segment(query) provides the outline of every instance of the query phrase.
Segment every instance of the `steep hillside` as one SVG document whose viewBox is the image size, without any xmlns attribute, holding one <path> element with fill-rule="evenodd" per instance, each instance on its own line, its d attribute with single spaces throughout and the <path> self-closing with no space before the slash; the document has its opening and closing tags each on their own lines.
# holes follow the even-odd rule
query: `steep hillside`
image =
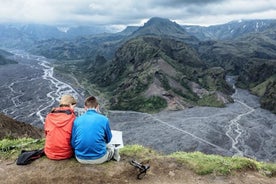
<svg viewBox="0 0 276 184">
<path fill-rule="evenodd" d="M 268 82 L 267 86 L 266 86 L 264 95 L 262 96 L 261 97 L 261 107 L 272 111 L 272 112 L 276 114 L 276 99 L 275 101 L 276 97 L 276 80 L 274 76 L 274 80 L 272 82 Z"/>
<path fill-rule="evenodd" d="M 0 55 L 2 55 L 4 57 L 12 56 L 13 54 L 4 50 L 0 49 Z"/>
<path fill-rule="evenodd" d="M 215 68 L 207 69 L 205 65 L 200 59 L 195 50 L 182 42 L 168 37 L 146 36 L 133 39 L 124 44 L 116 53 L 116 57 L 109 65 L 105 66 L 105 70 L 94 68 L 96 67 L 89 68 L 82 65 L 84 72 L 88 74 L 87 77 L 91 83 L 95 83 L 103 90 L 110 92 L 111 97 L 110 101 L 112 109 L 121 109 L 153 112 L 166 108 L 173 110 L 180 109 L 199 104 L 204 105 L 221 106 L 225 103 L 229 102 L 227 95 L 231 93 L 231 88 L 226 84 L 224 79 L 225 75 L 225 71 L 221 68 Z"/>
<path fill-rule="evenodd" d="M 21 138 L 26 137 L 37 138 L 41 138 L 43 135 L 43 131 L 37 128 L 32 126 L 32 125 L 17 121 L 5 115 L 0 113 L 0 140 L 6 138 Z"/>
<path fill-rule="evenodd" d="M 213 41 L 203 42 L 199 45 L 198 50 L 202 59 L 204 59 L 209 67 L 220 66 L 224 68 L 228 72 L 239 77 L 238 78 L 237 86 L 251 90 L 262 83 L 267 84 L 269 83 L 264 83 L 276 73 L 276 28 L 273 27 L 271 28 L 259 33 L 252 33 L 242 37 L 234 41 L 223 41 L 225 42 Z M 265 87 L 263 93 L 255 93 L 260 94 L 262 107 L 270 110 L 275 111 L 272 105 L 276 103 L 275 96 L 273 99 L 273 95 L 266 95 L 269 94 L 275 94 L 271 87 Z M 271 92 L 266 92 L 269 88 Z"/>
<path fill-rule="evenodd" d="M 275 101 L 276 95 L 276 76 L 274 73 L 274 75 L 263 82 L 258 84 L 252 88 L 251 89 L 252 93 L 257 95 L 261 97 L 260 99 L 261 107 L 267 109 L 271 110 L 272 112 L 276 114 L 276 99 Z M 257 76 L 264 75 L 264 73 L 258 73 Z"/>
<path fill-rule="evenodd" d="M 1 50 L 0 48 L 0 65 L 11 64 L 16 64 L 17 62 L 8 58 L 10 56 L 12 56 L 12 54 L 4 50 Z"/>
</svg>

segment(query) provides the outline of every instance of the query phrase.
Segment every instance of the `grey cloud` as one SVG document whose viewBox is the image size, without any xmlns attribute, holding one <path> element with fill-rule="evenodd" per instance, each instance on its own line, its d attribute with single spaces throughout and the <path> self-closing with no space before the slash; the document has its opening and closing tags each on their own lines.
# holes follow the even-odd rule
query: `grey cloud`
<svg viewBox="0 0 276 184">
<path fill-rule="evenodd" d="M 152 17 L 161 17 L 179 21 L 182 23 L 199 24 L 211 24 L 222 23 L 230 20 L 249 18 L 275 18 L 276 10 L 276 5 L 273 0 L 259 1 L 261 0 L 129 0 L 125 1 L 117 0 L 83 0 L 79 1 L 75 0 L 30 0 L 26 1 L 22 0 L 5 0 L 1 3 L 0 10 L 0 21 L 11 20 L 20 22 L 24 21 L 29 22 L 56 24 L 86 24 L 109 25 L 140 25 Z"/>
<path fill-rule="evenodd" d="M 210 4 L 220 2 L 220 3 L 228 0 L 169 0 L 171 1 L 167 0 L 153 0 L 152 3 L 154 4 L 158 4 L 163 6 L 174 7 L 181 6 L 198 5 Z"/>
</svg>

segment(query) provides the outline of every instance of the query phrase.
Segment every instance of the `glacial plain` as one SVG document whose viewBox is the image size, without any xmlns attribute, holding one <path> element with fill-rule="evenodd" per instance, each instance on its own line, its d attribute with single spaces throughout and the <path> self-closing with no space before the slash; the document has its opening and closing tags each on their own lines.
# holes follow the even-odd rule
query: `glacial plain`
<svg viewBox="0 0 276 184">
<path fill-rule="evenodd" d="M 140 144 L 154 149 L 161 153 L 167 154 L 178 151 L 200 151 L 209 154 L 218 154 L 228 156 L 243 156 L 253 158 L 262 161 L 276 161 L 276 115 L 268 111 L 261 108 L 257 97 L 244 90 L 235 87 L 233 78 L 228 78 L 230 84 L 235 88 L 235 92 L 232 96 L 234 103 L 228 104 L 225 108 L 203 107 L 194 107 L 179 111 L 164 111 L 154 114 L 129 111 L 107 111 L 107 115 L 110 120 L 111 129 L 123 131 L 123 136 L 124 144 Z M 40 56 L 36 56 L 17 51 L 12 58 L 20 63 L 10 65 L 0 66 L 0 112 L 1 112 L 17 120 L 42 128 L 44 119 L 46 115 L 53 107 L 58 105 L 58 101 L 62 94 L 70 93 L 77 98 L 79 108 L 83 108 L 84 90 L 79 86 L 73 85 L 54 74 L 54 68 L 50 60 Z"/>
</svg>

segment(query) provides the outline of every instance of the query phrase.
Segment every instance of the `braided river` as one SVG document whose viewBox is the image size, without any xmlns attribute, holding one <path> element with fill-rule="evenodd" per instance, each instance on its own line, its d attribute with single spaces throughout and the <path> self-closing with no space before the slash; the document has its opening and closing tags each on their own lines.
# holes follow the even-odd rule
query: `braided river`
<svg viewBox="0 0 276 184">
<path fill-rule="evenodd" d="M 139 144 L 153 149 L 159 152 L 166 154 L 178 151 L 200 151 L 209 154 L 218 154 L 226 156 L 243 156 L 262 161 L 276 162 L 276 115 L 268 111 L 261 108 L 257 97 L 244 90 L 235 87 L 233 78 L 229 77 L 227 79 L 236 91 L 232 96 L 234 103 L 230 104 L 223 108 L 203 107 L 195 107 L 179 111 L 166 111 L 155 114 L 150 114 L 131 111 L 108 111 L 107 115 L 110 120 L 111 129 L 123 131 L 123 136 L 124 144 Z M 45 116 L 53 107 L 57 106 L 60 98 L 63 94 L 71 94 L 78 100 L 77 109 L 83 108 L 83 101 L 85 97 L 85 90 L 76 83 L 69 80 L 65 80 L 54 72 L 54 67 L 51 60 L 41 56 L 31 55 L 27 53 L 15 50 L 12 59 L 18 61 L 18 64 L 0 66 L 0 112 L 20 121 L 42 128 Z"/>
</svg>

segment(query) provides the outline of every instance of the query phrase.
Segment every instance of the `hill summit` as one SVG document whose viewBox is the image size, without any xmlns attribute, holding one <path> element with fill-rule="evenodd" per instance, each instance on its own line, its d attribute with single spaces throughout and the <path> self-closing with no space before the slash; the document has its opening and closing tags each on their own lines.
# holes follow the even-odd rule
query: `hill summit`
<svg viewBox="0 0 276 184">
<path fill-rule="evenodd" d="M 179 40 L 181 40 L 187 43 L 193 44 L 198 43 L 198 39 L 195 37 L 188 34 L 184 28 L 178 24 L 170 20 L 165 18 L 154 17 L 152 18 L 142 26 L 135 31 L 131 36 L 131 38 L 138 37 L 136 36 L 148 35 L 165 36 L 169 36 Z"/>
</svg>

